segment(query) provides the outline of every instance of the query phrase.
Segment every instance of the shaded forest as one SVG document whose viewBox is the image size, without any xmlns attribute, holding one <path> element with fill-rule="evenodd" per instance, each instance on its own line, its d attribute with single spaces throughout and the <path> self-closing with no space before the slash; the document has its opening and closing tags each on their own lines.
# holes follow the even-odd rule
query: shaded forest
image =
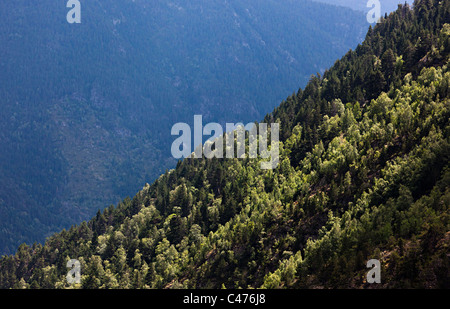
<svg viewBox="0 0 450 309">
<path fill-rule="evenodd" d="M 305 86 L 311 73 L 322 72 L 340 57 L 363 40 L 368 25 L 363 13 L 306 0 L 245 0 L 233 1 L 211 0 L 96 0 L 82 1 L 82 24 L 70 24 L 66 21 L 67 1 L 39 0 L 0 1 L 0 254 L 13 254 L 21 243 L 44 242 L 47 236 L 93 217 L 97 211 L 137 193 L 145 182 L 153 182 L 167 168 L 173 168 L 176 164 L 170 153 L 171 127 L 174 123 L 191 121 L 193 114 L 200 113 L 209 121 L 249 121 L 260 120 L 294 89 Z"/>
</svg>

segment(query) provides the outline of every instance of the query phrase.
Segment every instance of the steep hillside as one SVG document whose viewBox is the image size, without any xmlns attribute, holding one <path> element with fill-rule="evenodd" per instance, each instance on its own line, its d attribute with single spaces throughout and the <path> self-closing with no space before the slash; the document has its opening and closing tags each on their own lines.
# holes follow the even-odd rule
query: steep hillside
<svg viewBox="0 0 450 309">
<path fill-rule="evenodd" d="M 137 195 L 101 212 L 91 220 L 54 235 L 43 245 L 21 246 L 15 255 L 0 259 L 0 288 L 66 288 L 67 260 L 78 259 L 81 265 L 81 283 L 71 287 L 96 288 L 249 288 L 320 288 L 449 288 L 450 202 L 450 1 L 417 1 L 413 11 L 404 6 L 368 32 L 364 42 L 337 62 L 321 76 L 313 77 L 306 87 L 286 99 L 263 121 L 279 123 L 281 128 L 280 163 L 273 171 L 260 169 L 260 159 L 185 159 L 150 185 L 146 185 Z M 381 284 L 366 283 L 366 262 L 377 258 L 381 264 Z"/>
<path fill-rule="evenodd" d="M 81 1 L 82 24 L 68 24 L 66 2 L 17 0 L 0 3 L 0 225 L 0 253 L 13 253 L 20 243 L 44 242 L 46 236 L 92 217 L 97 210 L 135 194 L 146 181 L 151 182 L 176 163 L 170 154 L 170 128 L 174 123 L 191 121 L 195 113 L 202 113 L 206 121 L 245 121 L 260 119 L 294 89 L 305 85 L 310 75 L 329 67 L 334 60 L 361 42 L 368 26 L 364 16 L 344 8 L 337 10 L 333 7 L 308 1 L 262 0 L 257 3 L 247 0 L 231 1 L 209 0 L 192 1 L 144 0 L 97 0 Z"/>
</svg>

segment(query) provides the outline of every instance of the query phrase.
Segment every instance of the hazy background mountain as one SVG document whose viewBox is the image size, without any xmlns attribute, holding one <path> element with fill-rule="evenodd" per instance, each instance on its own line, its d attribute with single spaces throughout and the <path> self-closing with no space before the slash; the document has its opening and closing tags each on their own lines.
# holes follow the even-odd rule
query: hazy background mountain
<svg viewBox="0 0 450 309">
<path fill-rule="evenodd" d="M 0 253 L 12 253 L 21 242 L 42 241 L 47 235 L 93 216 L 96 211 L 135 193 L 147 182 L 151 182 L 166 169 L 174 166 L 175 161 L 170 158 L 171 126 L 178 121 L 190 122 L 194 114 L 202 113 L 205 121 L 258 121 L 284 98 L 306 84 L 311 74 L 322 72 L 349 49 L 361 42 L 368 27 L 365 15 L 351 10 L 308 1 L 294 0 L 229 1 L 209 0 L 184 1 L 152 0 L 119 1 L 115 0 L 81 1 L 82 24 L 68 24 L 66 2 L 18 0 L 0 2 Z"/>
<path fill-rule="evenodd" d="M 314 0 L 314 1 L 340 6 L 348 7 L 352 9 L 357 11 L 368 12 L 372 9 L 372 5 L 368 7 L 369 0 Z M 404 4 L 406 3 L 411 4 L 415 1 L 411 0 L 380 0 L 382 14 L 393 12 L 397 9 L 399 4 Z"/>
</svg>

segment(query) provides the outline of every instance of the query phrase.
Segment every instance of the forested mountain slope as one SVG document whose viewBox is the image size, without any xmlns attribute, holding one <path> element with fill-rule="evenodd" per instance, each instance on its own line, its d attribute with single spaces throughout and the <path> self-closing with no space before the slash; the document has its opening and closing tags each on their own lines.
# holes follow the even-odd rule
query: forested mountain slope
<svg viewBox="0 0 450 309">
<path fill-rule="evenodd" d="M 281 123 L 280 163 L 275 170 L 261 170 L 258 159 L 185 159 L 135 196 L 103 211 L 90 221 L 54 235 L 43 245 L 21 246 L 16 254 L 0 260 L 0 287 L 60 288 L 68 287 L 66 262 L 77 258 L 81 264 L 82 281 L 74 287 L 95 288 L 217 288 L 256 287 L 273 288 L 356 287 L 449 288 L 450 202 L 450 122 L 450 1 L 416 1 L 414 10 L 404 6 L 368 32 L 365 41 L 353 51 L 349 52 L 321 76 L 312 78 L 306 87 L 286 99 L 263 121 Z M 366 283 L 366 262 L 378 258 L 382 264 L 381 284 Z"/>
<path fill-rule="evenodd" d="M 295 88 L 306 85 L 310 75 L 326 69 L 339 57 L 362 41 L 368 26 L 364 15 L 350 10 L 304 0 L 223 1 L 219 0 L 182 1 L 178 0 L 95 0 L 81 1 L 81 24 L 70 24 L 66 21 L 67 1 L 41 0 L 0 1 L 0 254 L 14 252 L 21 243 L 43 242 L 47 236 L 90 218 L 100 209 L 136 194 L 144 182 L 152 182 L 168 168 L 173 168 L 177 162 L 170 156 L 171 126 L 176 123 L 192 121 L 192 114 L 201 113 L 206 121 L 246 121 L 261 119 Z"/>
</svg>

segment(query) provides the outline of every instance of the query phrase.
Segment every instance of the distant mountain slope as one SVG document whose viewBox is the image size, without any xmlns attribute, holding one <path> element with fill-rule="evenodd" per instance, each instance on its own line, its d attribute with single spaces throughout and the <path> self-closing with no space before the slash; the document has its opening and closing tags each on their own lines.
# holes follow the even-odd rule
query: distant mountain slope
<svg viewBox="0 0 450 309">
<path fill-rule="evenodd" d="M 350 51 L 321 76 L 312 77 L 306 86 L 282 102 L 264 121 L 280 123 L 280 164 L 273 170 L 260 169 L 260 159 L 185 159 L 134 196 L 99 213 L 89 221 L 54 235 L 43 245 L 20 246 L 15 255 L 0 258 L 0 288 L 319 288 L 449 288 L 450 200 L 450 1 L 417 1 L 415 8 L 402 7 L 368 32 L 365 41 L 354 50 Z M 66 282 L 67 262 L 77 258 L 81 266 L 81 283 L 72 287 Z M 367 280 L 367 262 L 374 258 L 380 262 L 381 282 L 370 284 Z"/>
<path fill-rule="evenodd" d="M 328 68 L 334 60 L 361 41 L 368 26 L 363 16 L 348 9 L 339 9 L 307 1 L 264 0 L 256 2 L 248 0 L 230 1 L 208 0 L 193 1 L 143 0 L 128 1 L 108 0 L 81 1 L 82 24 L 66 23 L 66 2 L 17 0 L 0 3 L 0 192 L 0 253 L 13 252 L 21 242 L 43 241 L 45 236 L 91 217 L 97 210 L 137 192 L 146 181 L 152 181 L 167 168 L 175 166 L 175 162 L 170 156 L 171 126 L 178 121 L 191 122 L 195 113 L 203 113 L 205 121 L 245 121 L 260 119 L 284 97 L 306 83 L 310 75 Z"/>
<path fill-rule="evenodd" d="M 357 11 L 367 12 L 373 8 L 373 4 L 368 6 L 369 0 L 315 0 L 313 1 L 324 3 L 340 6 L 347 7 Z M 382 14 L 389 13 L 397 10 L 399 4 L 404 4 L 406 3 L 411 4 L 415 1 L 411 0 L 379 0 L 381 6 L 380 6 Z"/>
</svg>

